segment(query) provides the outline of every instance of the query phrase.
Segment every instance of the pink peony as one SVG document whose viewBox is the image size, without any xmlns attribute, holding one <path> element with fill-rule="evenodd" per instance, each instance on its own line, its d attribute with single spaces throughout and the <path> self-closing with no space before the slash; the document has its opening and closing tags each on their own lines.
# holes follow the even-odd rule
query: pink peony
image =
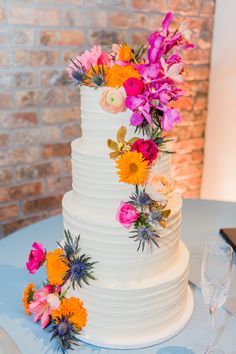
<svg viewBox="0 0 236 354">
<path fill-rule="evenodd" d="M 34 242 L 32 246 L 34 249 L 35 250 L 31 250 L 29 256 L 28 261 L 26 264 L 27 270 L 28 268 L 29 273 L 34 274 L 35 274 L 36 270 L 40 268 L 43 264 L 45 260 L 46 252 L 44 249 L 44 245 L 36 242 Z"/>
<path fill-rule="evenodd" d="M 58 309 L 60 305 L 60 301 L 58 292 L 61 291 L 59 287 L 55 290 L 54 286 L 48 284 L 48 285 L 44 286 L 41 290 L 34 293 L 34 297 L 33 301 L 29 304 L 29 309 L 30 313 L 34 316 L 34 322 L 41 321 L 41 325 L 43 329 L 44 328 L 48 326 L 50 322 L 50 317 L 52 308 L 53 309 Z"/>
<path fill-rule="evenodd" d="M 117 113 L 122 112 L 126 110 L 125 101 L 124 95 L 123 94 L 120 89 L 112 88 L 113 87 L 109 88 L 104 89 L 104 90 L 101 96 L 100 103 L 101 106 L 104 110 L 105 111 L 112 113 Z"/>
<path fill-rule="evenodd" d="M 116 219 L 125 227 L 129 229 L 132 224 L 132 223 L 138 219 L 139 215 L 138 211 L 129 203 L 121 202 L 118 210 L 116 215 Z"/>
<path fill-rule="evenodd" d="M 144 86 L 143 82 L 139 79 L 135 78 L 130 78 L 126 80 L 123 85 L 126 92 L 127 96 L 136 96 L 140 94 L 143 90 Z"/>
<path fill-rule="evenodd" d="M 141 152 L 144 158 L 144 159 L 149 161 L 149 165 L 155 160 L 156 160 L 158 152 L 158 148 L 154 141 L 151 139 L 146 140 L 142 139 L 138 139 L 140 140 L 135 141 L 132 147 L 132 151 L 134 151 Z"/>
</svg>

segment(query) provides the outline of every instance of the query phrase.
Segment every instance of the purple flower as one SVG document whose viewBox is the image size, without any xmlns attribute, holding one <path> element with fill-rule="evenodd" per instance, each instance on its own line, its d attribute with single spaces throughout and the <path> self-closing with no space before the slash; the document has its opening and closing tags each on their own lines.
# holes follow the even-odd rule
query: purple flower
<svg viewBox="0 0 236 354">
<path fill-rule="evenodd" d="M 172 129 L 174 123 L 179 123 L 180 121 L 180 115 L 178 111 L 174 109 L 168 108 L 164 113 L 164 115 L 161 123 L 162 125 L 163 130 L 168 131 Z"/>
</svg>

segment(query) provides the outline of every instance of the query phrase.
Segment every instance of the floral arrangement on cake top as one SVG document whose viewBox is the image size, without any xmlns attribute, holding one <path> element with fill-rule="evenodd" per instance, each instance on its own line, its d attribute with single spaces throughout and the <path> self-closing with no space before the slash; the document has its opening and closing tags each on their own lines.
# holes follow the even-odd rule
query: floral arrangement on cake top
<svg viewBox="0 0 236 354">
<path fill-rule="evenodd" d="M 96 88 L 103 87 L 100 99 L 100 104 L 104 112 L 115 114 L 130 110 L 129 126 L 134 127 L 134 134 L 139 133 L 126 141 L 127 128 L 123 126 L 117 131 L 116 137 L 117 141 L 108 138 L 107 145 L 113 151 L 108 155 L 115 160 L 117 173 L 120 182 L 134 185 L 135 191 L 127 202 L 122 201 L 115 218 L 125 227 L 130 228 L 131 238 L 138 242 L 138 249 L 144 250 L 145 246 L 158 245 L 157 240 L 159 236 L 156 230 L 157 226 L 165 227 L 167 219 L 171 212 L 167 207 L 167 195 L 171 193 L 174 187 L 172 180 L 155 172 L 155 166 L 158 162 L 160 152 L 169 153 L 165 145 L 169 140 L 164 137 L 165 132 L 171 130 L 174 124 L 180 122 L 180 112 L 170 104 L 184 94 L 181 85 L 184 80 L 184 63 L 180 51 L 195 47 L 190 41 L 191 33 L 188 29 L 188 21 L 182 21 L 172 33 L 169 29 L 173 19 L 173 13 L 167 13 L 163 21 L 160 31 L 151 33 L 146 44 L 142 44 L 138 46 L 132 46 L 126 43 L 113 44 L 111 53 L 104 52 L 100 46 L 93 47 L 71 61 L 67 69 L 71 81 L 77 84 Z"/>
<path fill-rule="evenodd" d="M 40 322 L 43 329 L 48 327 L 51 334 L 51 339 L 56 342 L 56 349 L 64 353 L 78 345 L 78 340 L 77 335 L 81 333 L 87 322 L 87 312 L 83 305 L 83 302 L 77 297 L 68 297 L 68 291 L 71 287 L 75 290 L 75 285 L 81 287 L 85 284 L 89 285 L 89 280 L 95 280 L 94 273 L 94 266 L 97 262 L 92 261 L 88 255 L 82 254 L 79 244 L 80 237 L 73 239 L 69 231 L 65 231 L 65 241 L 63 246 L 58 243 L 59 247 L 48 253 L 42 244 L 35 242 L 33 243 L 26 266 L 30 274 L 35 274 L 37 270 L 46 264 L 47 281 L 43 284 L 42 288 L 38 290 L 33 283 L 29 283 L 24 291 L 23 298 L 23 304 L 25 311 L 28 316 L 33 315 L 33 322 Z"/>
</svg>

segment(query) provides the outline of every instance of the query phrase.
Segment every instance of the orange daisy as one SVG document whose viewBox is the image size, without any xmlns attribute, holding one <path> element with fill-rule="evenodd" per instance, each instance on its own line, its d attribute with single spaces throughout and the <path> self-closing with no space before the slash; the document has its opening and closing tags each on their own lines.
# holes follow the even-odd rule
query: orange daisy
<svg viewBox="0 0 236 354">
<path fill-rule="evenodd" d="M 65 318 L 79 330 L 80 330 L 86 325 L 87 319 L 87 313 L 86 309 L 83 307 L 83 303 L 79 298 L 72 297 L 68 298 L 63 298 L 63 299 L 58 310 L 52 310 L 52 311 L 51 315 L 53 320 L 57 323 L 63 318 Z"/>
<path fill-rule="evenodd" d="M 106 75 L 106 80 L 107 86 L 116 87 L 121 87 L 126 80 L 132 77 L 133 78 L 140 78 L 140 76 L 137 70 L 133 68 L 133 66 L 132 65 L 122 66 L 117 65 L 113 65 L 108 71 Z"/>
<path fill-rule="evenodd" d="M 63 284 L 65 275 L 69 268 L 66 263 L 66 260 L 63 259 L 64 252 L 62 249 L 58 248 L 53 251 L 47 253 L 46 258 L 46 268 L 48 280 L 51 285 L 61 285 Z"/>
<path fill-rule="evenodd" d="M 33 300 L 34 290 L 35 292 L 35 287 L 33 283 L 29 283 L 25 289 L 24 292 L 23 298 L 22 300 L 25 311 L 28 316 L 30 315 L 29 306 L 30 302 Z"/>
<path fill-rule="evenodd" d="M 121 44 L 118 54 L 118 60 L 125 61 L 131 61 L 132 57 L 132 48 L 131 48 L 126 44 L 122 45 Z"/>
<path fill-rule="evenodd" d="M 118 170 L 117 174 L 120 176 L 120 181 L 123 182 L 130 184 L 134 184 L 138 185 L 140 184 L 144 184 L 145 181 L 147 177 L 148 169 L 148 161 L 144 160 L 142 153 L 135 151 L 128 151 L 119 158 L 116 162 L 116 167 Z"/>
</svg>

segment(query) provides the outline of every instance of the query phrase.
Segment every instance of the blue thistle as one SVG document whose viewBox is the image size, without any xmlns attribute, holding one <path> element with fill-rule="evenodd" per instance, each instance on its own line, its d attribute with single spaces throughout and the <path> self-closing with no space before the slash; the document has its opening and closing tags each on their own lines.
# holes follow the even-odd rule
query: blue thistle
<svg viewBox="0 0 236 354">
<path fill-rule="evenodd" d="M 56 347 L 57 351 L 61 351 L 63 354 L 67 353 L 68 350 L 73 350 L 74 345 L 78 346 L 78 342 L 79 342 L 78 338 L 76 337 L 79 333 L 79 332 L 71 323 L 70 324 L 66 318 L 62 317 L 63 318 L 57 318 L 51 329 L 50 328 L 50 333 L 52 333 L 51 342 L 54 338 L 56 341 Z"/>
<path fill-rule="evenodd" d="M 79 287 L 83 287 L 83 283 L 89 285 L 89 280 L 95 280 L 94 273 L 94 265 L 98 262 L 91 261 L 91 257 L 85 254 L 81 254 L 81 249 L 77 246 L 79 246 L 80 235 L 74 238 L 72 237 L 69 230 L 65 231 L 65 242 L 64 246 L 58 243 L 60 247 L 64 250 L 65 254 L 62 256 L 62 260 L 65 262 L 68 267 L 68 270 L 65 275 L 63 279 L 63 283 L 70 279 L 73 289 L 75 289 L 75 284 L 79 285 Z"/>
<path fill-rule="evenodd" d="M 72 75 L 73 79 L 79 84 L 84 80 L 85 76 L 86 75 L 82 72 L 84 71 L 78 70 L 73 70 Z"/>
<path fill-rule="evenodd" d="M 142 226 L 134 227 L 136 228 L 132 231 L 133 235 L 134 236 L 130 236 L 130 238 L 134 238 L 135 241 L 139 242 L 137 250 L 138 252 L 141 248 L 141 250 L 144 251 L 146 244 L 151 247 L 153 243 L 155 246 L 159 247 L 156 241 L 157 238 L 159 238 L 159 234 L 158 236 L 155 231 L 151 226 L 150 224 L 145 225 L 147 226 Z"/>
<path fill-rule="evenodd" d="M 149 196 L 145 191 L 145 189 L 144 189 L 141 191 L 139 191 L 138 185 L 136 185 L 135 190 L 135 191 L 132 195 L 130 199 L 131 203 L 142 208 L 142 207 L 147 206 L 152 204 L 153 202 Z"/>
</svg>

